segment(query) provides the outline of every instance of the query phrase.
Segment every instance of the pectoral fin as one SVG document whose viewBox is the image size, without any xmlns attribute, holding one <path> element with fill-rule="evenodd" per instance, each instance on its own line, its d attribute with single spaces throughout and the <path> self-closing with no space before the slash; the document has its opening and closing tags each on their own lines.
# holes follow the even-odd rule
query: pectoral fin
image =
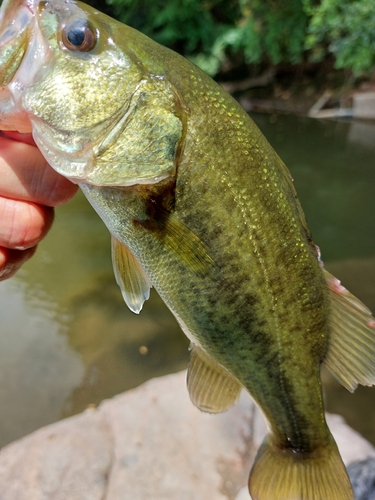
<svg viewBox="0 0 375 500">
<path fill-rule="evenodd" d="M 159 206 L 157 216 L 149 220 L 137 222 L 149 232 L 174 254 L 190 269 L 195 272 L 200 273 L 214 277 L 218 272 L 218 267 L 206 246 L 194 232 L 174 215 L 163 208 Z"/>
<path fill-rule="evenodd" d="M 339 280 L 324 270 L 325 276 L 329 291 L 331 309 L 330 314 L 330 336 L 328 348 L 324 363 L 338 381 L 352 393 L 358 384 L 370 386 L 375 384 L 375 319 L 368 308 L 358 299 L 342 286 Z"/>
<path fill-rule="evenodd" d="M 229 372 L 213 361 L 206 355 L 202 349 L 195 345 L 191 349 L 191 354 L 187 377 L 187 385 L 190 397 L 194 405 L 202 411 L 210 413 L 218 413 L 226 410 L 238 399 L 242 386 Z"/>
<path fill-rule="evenodd" d="M 116 281 L 120 288 L 126 304 L 132 312 L 139 314 L 143 306 L 144 301 L 149 298 L 151 285 L 149 279 L 135 257 L 129 249 L 112 236 L 112 258 L 115 277 Z"/>
</svg>

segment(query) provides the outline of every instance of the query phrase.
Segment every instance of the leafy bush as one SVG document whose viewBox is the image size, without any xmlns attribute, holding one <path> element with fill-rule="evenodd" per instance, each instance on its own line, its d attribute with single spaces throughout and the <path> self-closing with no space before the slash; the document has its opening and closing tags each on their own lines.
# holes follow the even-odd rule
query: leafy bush
<svg viewBox="0 0 375 500">
<path fill-rule="evenodd" d="M 170 47 L 187 56 L 199 59 L 203 65 L 213 65 L 211 69 L 207 68 L 211 74 L 216 72 L 221 62 L 225 59 L 224 48 L 218 52 L 214 47 L 218 40 L 235 25 L 236 19 L 241 15 L 237 0 L 211 0 L 205 1 L 193 0 L 137 0 L 105 0 L 111 6 L 116 17 L 121 21 L 141 31 L 160 43 Z"/>
<path fill-rule="evenodd" d="M 122 21 L 142 31 L 157 41 L 174 49 L 190 58 L 210 74 L 214 75 L 233 57 L 249 64 L 254 63 L 277 64 L 283 62 L 297 63 L 307 58 L 314 60 L 322 60 L 331 53 L 335 56 L 337 68 L 350 68 L 356 73 L 369 71 L 375 66 L 375 0 L 287 0 L 106 0 L 110 13 Z"/>
<path fill-rule="evenodd" d="M 311 19 L 309 30 L 306 40 L 306 47 L 312 51 L 312 57 L 319 61 L 325 56 L 326 50 L 334 54 L 337 68 L 350 68 L 356 73 L 369 71 L 375 66 L 375 0 L 365 0 L 346 1 L 338 0 L 322 0 L 321 4 L 310 9 Z"/>
</svg>

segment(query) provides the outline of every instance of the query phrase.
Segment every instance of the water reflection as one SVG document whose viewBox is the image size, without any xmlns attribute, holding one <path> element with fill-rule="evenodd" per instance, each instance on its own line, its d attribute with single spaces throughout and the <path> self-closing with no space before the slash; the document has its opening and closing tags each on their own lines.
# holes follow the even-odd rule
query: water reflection
<svg viewBox="0 0 375 500">
<path fill-rule="evenodd" d="M 0 405 L 0 442 L 5 443 L 45 424 L 83 410 L 89 405 L 95 405 L 104 399 L 136 386 L 153 377 L 186 368 L 188 341 L 179 329 L 174 318 L 164 305 L 156 293 L 152 293 L 145 309 L 139 317 L 127 310 L 117 285 L 114 280 L 110 254 L 110 241 L 108 231 L 80 192 L 71 203 L 57 210 L 55 224 L 47 238 L 42 242 L 34 258 L 25 265 L 21 273 L 13 280 L 0 284 L 0 288 L 11 298 L 13 292 L 5 287 L 24 284 L 24 288 L 29 291 L 24 300 L 29 306 L 18 312 L 19 319 L 15 332 L 23 329 L 27 335 L 31 318 L 40 319 L 40 323 L 46 315 L 55 321 L 54 329 L 59 333 L 67 351 L 79 362 L 80 374 L 63 394 L 60 390 L 59 384 L 50 377 L 51 393 L 49 397 L 58 399 L 60 405 L 57 412 L 40 419 L 40 423 L 33 422 L 22 432 L 9 438 L 7 433 L 1 441 L 3 412 Z M 64 356 L 61 346 L 54 346 L 44 338 L 40 341 L 44 348 L 43 357 Z M 68 359 L 58 377 L 68 385 L 75 373 Z M 12 387 L 13 399 L 21 405 L 23 414 L 27 415 L 27 406 L 22 403 L 22 387 Z M 0 317 L 0 332 L 9 329 L 9 319 L 5 308 Z M 35 308 L 36 296 L 42 292 L 49 299 Z M 50 327 L 43 330 L 49 335 L 55 330 Z M 43 367 L 44 359 L 32 361 Z M 36 398 L 33 404 L 36 408 L 40 404 Z M 23 370 L 14 365 L 13 372 Z M 68 316 L 60 311 L 69 311 Z M 60 313 L 55 313 L 58 306 Z"/>
<path fill-rule="evenodd" d="M 372 129 L 373 142 L 371 147 L 354 141 L 351 131 L 359 125 L 346 122 L 321 121 L 291 116 L 279 116 L 275 123 L 269 123 L 270 118 L 265 115 L 255 115 L 255 120 L 291 171 L 294 178 L 295 185 L 315 241 L 322 248 L 323 260 L 327 261 L 359 257 L 369 257 L 375 255 L 375 236 L 374 225 L 375 191 L 374 175 L 375 157 L 375 124 L 365 124 Z"/>
<path fill-rule="evenodd" d="M 58 209 L 55 225 L 35 256 L 17 277 L 0 285 L 0 444 L 4 444 L 46 423 L 82 410 L 89 404 L 97 404 L 103 399 L 135 386 L 152 377 L 185 368 L 188 362 L 187 341 L 172 316 L 154 292 L 139 316 L 132 314 L 124 304 L 112 274 L 109 236 L 101 221 L 80 194 L 69 204 Z M 373 140 L 364 142 L 357 139 L 364 134 L 355 130 L 350 123 L 324 122 L 287 116 L 257 115 L 255 120 L 292 172 L 299 195 L 315 240 L 321 248 L 326 266 L 375 311 L 375 236 L 373 216 L 375 209 L 374 161 L 375 145 L 375 127 L 366 128 L 366 134 L 372 134 Z M 342 412 L 352 425 L 362 431 L 375 443 L 375 401 L 373 389 L 362 389 L 353 397 L 325 374 L 328 410 Z"/>
<path fill-rule="evenodd" d="M 81 384 L 84 372 L 83 365 L 78 354 L 68 346 L 67 337 L 66 316 L 58 311 L 55 303 L 45 296 L 42 290 L 35 286 L 31 292 L 25 283 L 27 274 L 23 273 L 23 279 L 17 278 L 0 285 L 0 400 L 1 404 L 0 423 L 0 446 L 5 444 L 43 425 L 59 419 L 64 408 L 66 400 L 74 388 Z"/>
<path fill-rule="evenodd" d="M 132 313 L 126 308 L 110 268 L 108 275 L 98 278 L 97 286 L 72 299 L 72 309 L 74 315 L 69 336 L 71 345 L 80 354 L 86 368 L 84 383 L 73 392 L 64 415 L 72 414 L 82 410 L 89 404 L 97 404 L 103 399 L 138 385 L 150 378 L 186 368 L 188 355 L 188 341 L 180 331 L 175 320 L 154 291 L 139 317 Z"/>
</svg>

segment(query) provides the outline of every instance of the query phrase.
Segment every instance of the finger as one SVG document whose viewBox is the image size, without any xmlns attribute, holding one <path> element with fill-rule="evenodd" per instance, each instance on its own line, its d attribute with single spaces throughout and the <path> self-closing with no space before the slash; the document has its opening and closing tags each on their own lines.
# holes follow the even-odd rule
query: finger
<svg viewBox="0 0 375 500">
<path fill-rule="evenodd" d="M 28 144 L 9 139 L 4 137 L 0 137 L 0 171 L 1 175 L 0 196 L 27 201 L 31 201 L 42 205 L 51 206 L 56 206 L 64 203 L 73 197 L 76 192 L 78 187 L 60 175 L 51 168 L 45 160 L 37 148 Z"/>
<path fill-rule="evenodd" d="M 1 222 L 0 229 L 0 247 L 4 247 L 17 250 L 23 250 L 34 246 L 46 235 L 52 224 L 54 216 L 53 208 L 47 207 L 43 207 L 39 205 L 27 202 L 19 201 L 0 197 L 0 218 Z"/>
<path fill-rule="evenodd" d="M 37 247 L 36 246 L 25 250 L 11 250 L 0 247 L 0 281 L 7 279 L 13 276 L 19 269 L 23 264 L 33 256 L 35 252 Z"/>
<path fill-rule="evenodd" d="M 36 144 L 33 138 L 31 133 L 22 133 L 15 131 L 0 131 L 0 137 L 6 137 L 17 141 L 36 146 Z"/>
</svg>

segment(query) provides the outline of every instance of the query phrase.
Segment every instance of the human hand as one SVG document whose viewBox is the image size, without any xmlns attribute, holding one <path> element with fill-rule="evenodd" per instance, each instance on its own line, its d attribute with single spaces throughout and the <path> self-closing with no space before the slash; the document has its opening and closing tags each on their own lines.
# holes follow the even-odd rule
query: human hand
<svg viewBox="0 0 375 500">
<path fill-rule="evenodd" d="M 78 189 L 75 185 L 54 171 L 47 163 L 36 146 L 30 134 L 21 134 L 9 131 L 0 134 L 0 281 L 11 277 L 35 252 L 38 243 L 42 240 L 49 230 L 52 224 L 54 216 L 53 207 L 63 204 L 72 198 Z"/>
</svg>

